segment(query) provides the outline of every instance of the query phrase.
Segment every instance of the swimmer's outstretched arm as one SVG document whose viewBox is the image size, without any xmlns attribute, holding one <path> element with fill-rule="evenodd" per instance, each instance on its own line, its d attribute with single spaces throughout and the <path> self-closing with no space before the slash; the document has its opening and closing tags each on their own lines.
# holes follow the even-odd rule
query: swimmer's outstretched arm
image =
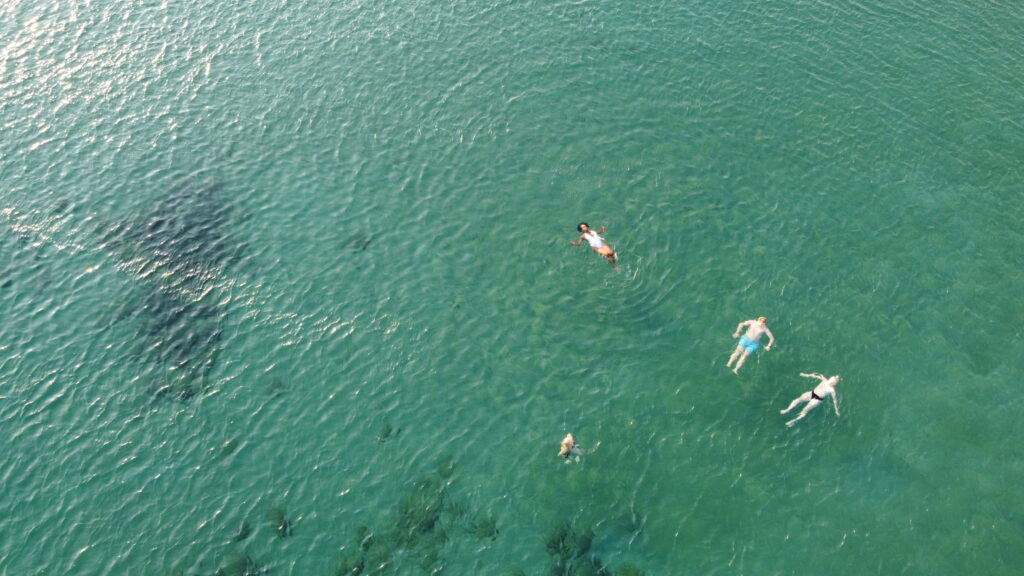
<svg viewBox="0 0 1024 576">
<path fill-rule="evenodd" d="M 831 395 L 834 407 L 835 412 L 837 417 L 841 416 L 840 415 L 837 404 L 836 393 L 833 391 Z"/>
<path fill-rule="evenodd" d="M 753 320 L 750 320 L 739 323 L 735 332 L 734 333 L 733 338 L 738 338 L 740 333 L 744 326 L 750 325 L 754 322 Z"/>
<path fill-rule="evenodd" d="M 570 241 L 570 244 L 574 246 L 579 246 L 585 238 L 582 234 L 578 239 L 576 242 Z"/>
<path fill-rule="evenodd" d="M 768 336 L 769 340 L 765 347 L 765 351 L 770 350 L 770 349 L 774 343 L 775 340 L 773 335 L 770 330 L 766 327 L 765 328 L 765 334 Z"/>
<path fill-rule="evenodd" d="M 805 377 L 812 378 L 816 378 L 820 380 L 821 381 L 825 381 L 826 379 L 822 374 L 814 373 L 800 373 L 800 376 Z"/>
</svg>

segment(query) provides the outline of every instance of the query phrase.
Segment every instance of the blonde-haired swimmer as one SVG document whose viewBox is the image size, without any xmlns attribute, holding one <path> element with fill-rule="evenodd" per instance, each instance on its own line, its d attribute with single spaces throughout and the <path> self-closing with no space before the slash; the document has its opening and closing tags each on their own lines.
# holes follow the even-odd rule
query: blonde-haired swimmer
<svg viewBox="0 0 1024 576">
<path fill-rule="evenodd" d="M 567 459 L 569 459 L 571 455 L 575 453 L 576 445 L 572 434 L 569 432 L 561 442 L 560 448 L 558 456 Z"/>
<path fill-rule="evenodd" d="M 732 373 L 736 374 L 747 358 L 758 350 L 760 346 L 759 340 L 762 335 L 767 335 L 769 340 L 764 349 L 768 352 L 774 342 L 774 336 L 766 325 L 766 317 L 759 317 L 758 319 L 741 322 L 733 335 L 733 338 L 739 338 L 736 348 L 727 363 L 727 367 L 732 367 L 733 362 L 737 363 Z M 740 331 L 746 326 L 747 332 L 740 338 Z"/>
<path fill-rule="evenodd" d="M 818 378 L 819 384 L 811 391 L 806 392 L 792 401 L 786 409 L 780 410 L 780 414 L 785 414 L 792 410 L 795 406 L 802 402 L 807 403 L 797 417 L 787 422 L 785 426 L 790 427 L 803 417 L 812 409 L 821 403 L 826 397 L 831 396 L 835 412 L 838 418 L 839 414 L 835 391 L 835 385 L 838 384 L 840 378 L 838 374 L 828 378 L 820 374 L 816 373 L 807 374 L 802 372 L 799 376 L 810 378 Z"/>
<path fill-rule="evenodd" d="M 606 229 L 603 225 L 600 230 L 596 231 L 591 230 L 586 222 L 581 222 L 576 229 L 582 234 L 577 241 L 569 241 L 572 246 L 580 246 L 585 239 L 594 251 L 594 252 L 606 258 L 616 271 L 620 271 L 616 264 L 617 256 L 615 252 L 604 240 L 600 235 Z"/>
</svg>

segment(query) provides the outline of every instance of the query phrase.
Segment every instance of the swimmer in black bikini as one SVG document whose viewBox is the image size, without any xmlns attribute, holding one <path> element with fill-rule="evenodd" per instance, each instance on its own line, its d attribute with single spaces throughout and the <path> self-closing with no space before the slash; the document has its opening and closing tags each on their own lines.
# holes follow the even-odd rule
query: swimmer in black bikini
<svg viewBox="0 0 1024 576">
<path fill-rule="evenodd" d="M 781 414 L 785 414 L 792 410 L 795 406 L 802 402 L 807 403 L 797 417 L 787 422 L 785 426 L 790 427 L 805 416 L 805 414 L 822 402 L 827 397 L 831 395 L 835 412 L 838 418 L 839 414 L 835 391 L 835 386 L 839 381 L 839 376 L 835 375 L 829 378 L 817 373 L 806 374 L 802 372 L 799 376 L 818 379 L 819 383 L 813 390 L 806 392 L 792 401 L 786 409 L 780 411 Z"/>
</svg>

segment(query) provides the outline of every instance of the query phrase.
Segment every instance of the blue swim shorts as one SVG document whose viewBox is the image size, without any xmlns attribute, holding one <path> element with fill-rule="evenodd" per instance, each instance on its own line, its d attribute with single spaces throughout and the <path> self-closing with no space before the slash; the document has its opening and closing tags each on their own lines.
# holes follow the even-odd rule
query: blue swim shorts
<svg viewBox="0 0 1024 576">
<path fill-rule="evenodd" d="M 754 354 L 760 347 L 759 342 L 752 340 L 745 335 L 743 335 L 740 339 L 737 346 L 743 348 L 748 355 Z"/>
</svg>

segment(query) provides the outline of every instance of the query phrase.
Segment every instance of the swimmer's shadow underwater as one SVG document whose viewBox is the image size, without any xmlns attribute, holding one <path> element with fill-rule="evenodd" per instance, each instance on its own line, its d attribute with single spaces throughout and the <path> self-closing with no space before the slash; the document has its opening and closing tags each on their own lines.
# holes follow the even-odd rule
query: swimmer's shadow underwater
<svg viewBox="0 0 1024 576">
<path fill-rule="evenodd" d="M 348 235 L 341 243 L 341 248 L 346 251 L 350 252 L 359 253 L 365 252 L 368 248 L 373 240 L 373 236 L 363 231 L 357 231 Z"/>
</svg>

